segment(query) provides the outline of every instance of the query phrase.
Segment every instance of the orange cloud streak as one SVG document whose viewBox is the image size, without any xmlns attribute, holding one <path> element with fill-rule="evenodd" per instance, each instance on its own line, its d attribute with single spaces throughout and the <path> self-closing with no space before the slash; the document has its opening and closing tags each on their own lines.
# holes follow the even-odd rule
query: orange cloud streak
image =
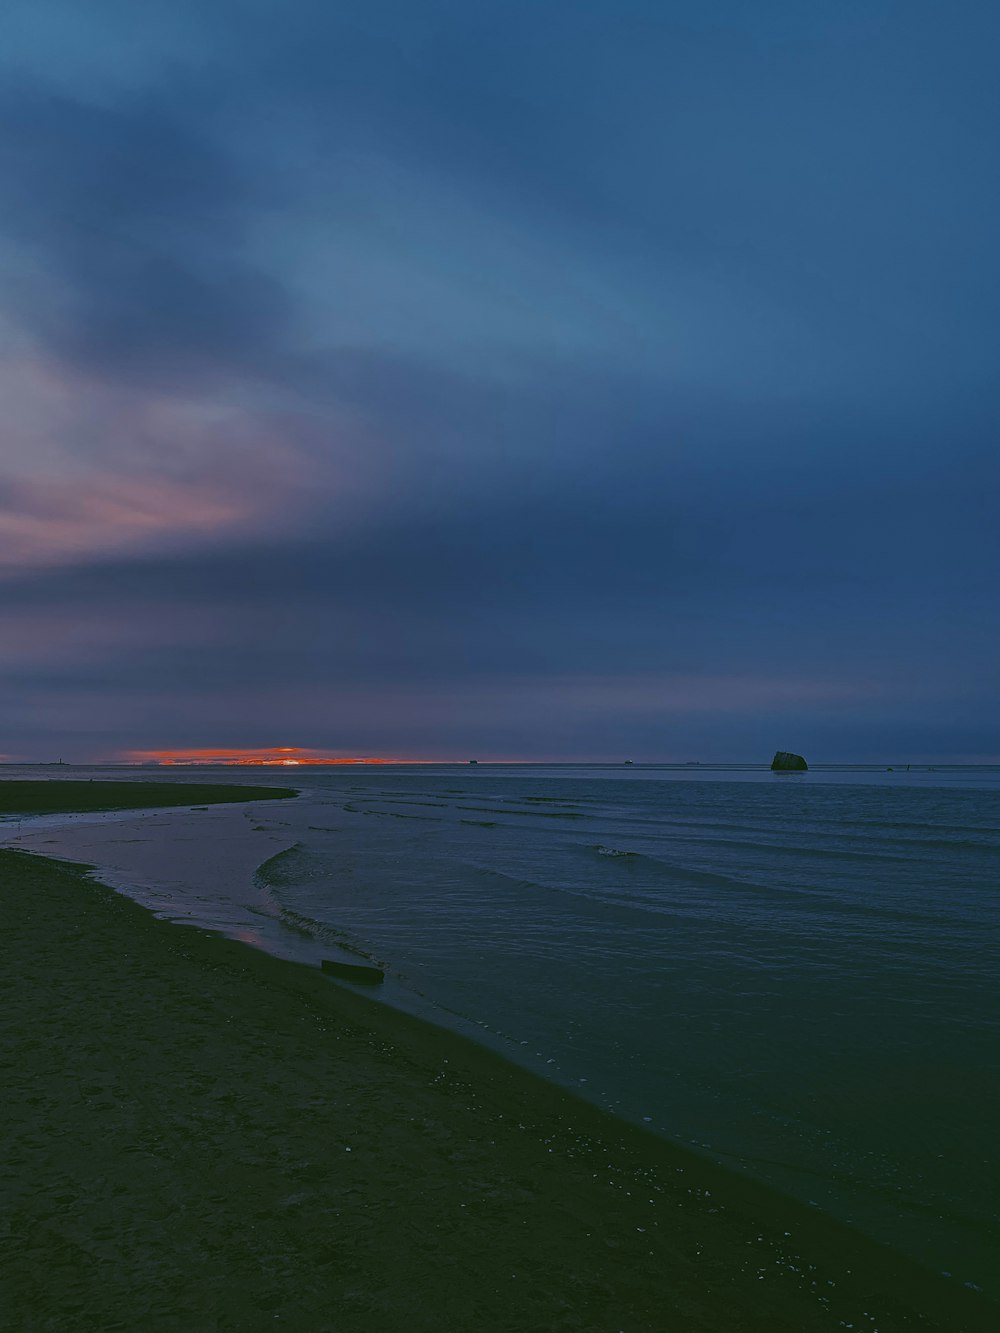
<svg viewBox="0 0 1000 1333">
<path fill-rule="evenodd" d="M 324 754 L 315 750 L 296 747 L 271 747 L 260 749 L 225 748 L 201 748 L 127 751 L 122 757 L 132 762 L 171 765 L 195 765 L 282 766 L 352 764 L 381 764 L 395 762 L 384 758 L 352 757 Z"/>
</svg>

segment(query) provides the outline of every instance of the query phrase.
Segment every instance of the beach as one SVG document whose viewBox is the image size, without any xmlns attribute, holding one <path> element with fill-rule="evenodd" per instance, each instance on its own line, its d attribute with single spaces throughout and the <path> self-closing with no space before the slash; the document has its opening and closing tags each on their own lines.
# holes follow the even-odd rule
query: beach
<svg viewBox="0 0 1000 1333">
<path fill-rule="evenodd" d="M 3 1243 L 0 1262 L 6 1325 L 13 1329 L 313 1330 L 484 1329 L 648 1330 L 971 1329 L 988 1326 L 990 1312 L 973 1293 L 955 1288 L 808 1210 L 615 1119 L 458 1036 L 374 1003 L 306 968 L 204 931 L 167 922 L 66 864 L 5 850 L 0 856 L 5 935 L 3 986 Z"/>
<path fill-rule="evenodd" d="M 178 770 L 173 791 L 214 776 L 226 803 L 39 816 L 0 822 L 0 844 L 96 868 L 95 877 L 167 919 L 196 925 L 314 968 L 325 959 L 375 963 L 386 972 L 377 1000 L 465 1036 L 613 1114 L 839 1221 L 964 1289 L 967 1283 L 997 1302 L 996 1136 L 998 1003 L 993 983 L 997 934 L 995 811 L 1000 771 L 913 772 L 817 771 L 791 776 L 745 770 L 479 768 L 299 772 L 297 800 L 238 800 L 261 775 L 232 768 Z M 94 768 L 79 790 L 93 799 L 113 770 Z M 137 771 L 130 788 L 133 805 L 149 798 L 148 780 Z"/>
<path fill-rule="evenodd" d="M 230 783 L 184 783 L 134 778 L 126 781 L 62 778 L 54 780 L 46 778 L 16 779 L 5 777 L 0 783 L 0 815 L 6 815 L 125 810 L 232 803 L 250 800 L 281 800 L 295 796 L 295 790 L 286 787 L 241 785 L 236 787 Z"/>
</svg>

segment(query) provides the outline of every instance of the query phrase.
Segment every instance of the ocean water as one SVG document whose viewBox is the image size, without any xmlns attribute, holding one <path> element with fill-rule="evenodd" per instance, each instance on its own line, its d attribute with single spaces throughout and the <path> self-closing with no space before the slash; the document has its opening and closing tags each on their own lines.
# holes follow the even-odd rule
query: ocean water
<svg viewBox="0 0 1000 1333">
<path fill-rule="evenodd" d="M 257 809 L 258 826 L 280 831 L 282 850 L 263 859 L 243 897 L 248 921 L 264 921 L 284 952 L 311 961 L 331 951 L 373 958 L 388 970 L 387 999 L 464 1031 L 615 1112 L 845 1220 L 961 1282 L 998 1293 L 1000 1166 L 1000 1008 L 996 972 L 1000 942 L 1000 769 L 825 770 L 782 776 L 758 769 L 480 767 L 309 769 L 287 775 L 305 790 L 299 801 Z M 193 913 L 214 925 L 204 885 Z"/>
</svg>

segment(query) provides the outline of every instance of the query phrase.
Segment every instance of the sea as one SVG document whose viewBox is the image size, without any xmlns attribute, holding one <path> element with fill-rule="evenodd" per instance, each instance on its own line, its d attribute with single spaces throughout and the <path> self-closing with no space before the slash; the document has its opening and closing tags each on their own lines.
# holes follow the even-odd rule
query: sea
<svg viewBox="0 0 1000 1333">
<path fill-rule="evenodd" d="M 155 815 L 24 819 L 15 833 L 23 846 L 94 862 L 103 877 L 166 915 L 220 930 L 304 963 L 329 957 L 377 963 L 387 973 L 380 1000 L 460 1031 L 622 1117 L 821 1210 L 961 1283 L 1000 1298 L 1000 766 L 821 767 L 780 775 L 754 765 L 517 766 L 451 765 L 170 770 L 172 780 L 294 784 L 298 800 Z M 246 853 L 220 874 L 235 823 Z M 126 777 L 122 771 L 64 768 L 65 777 Z M 189 853 L 174 864 L 165 852 L 182 834 Z M 80 840 L 102 820 L 104 842 L 89 849 Z M 3 770 L 6 776 L 53 776 L 53 769 Z"/>
</svg>

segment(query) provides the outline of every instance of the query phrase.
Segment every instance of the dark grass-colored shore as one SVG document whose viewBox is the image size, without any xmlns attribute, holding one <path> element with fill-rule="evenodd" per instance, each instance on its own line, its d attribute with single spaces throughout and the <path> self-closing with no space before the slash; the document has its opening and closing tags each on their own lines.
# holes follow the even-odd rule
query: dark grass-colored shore
<svg viewBox="0 0 1000 1333">
<path fill-rule="evenodd" d="M 82 812 L 223 803 L 288 798 L 297 795 L 297 791 L 288 788 L 150 781 L 56 780 L 0 780 L 0 815 L 63 812 Z"/>
<path fill-rule="evenodd" d="M 796 1332 L 842 1328 L 968 1330 L 992 1327 L 991 1307 L 815 1214 L 611 1118 L 467 1041 L 340 988 L 320 973 L 195 929 L 167 923 L 66 864 L 7 850 L 0 853 L 3 967 L 0 976 L 0 1326 L 14 1330 L 302 1330 L 313 1333 L 473 1330 Z"/>
</svg>

